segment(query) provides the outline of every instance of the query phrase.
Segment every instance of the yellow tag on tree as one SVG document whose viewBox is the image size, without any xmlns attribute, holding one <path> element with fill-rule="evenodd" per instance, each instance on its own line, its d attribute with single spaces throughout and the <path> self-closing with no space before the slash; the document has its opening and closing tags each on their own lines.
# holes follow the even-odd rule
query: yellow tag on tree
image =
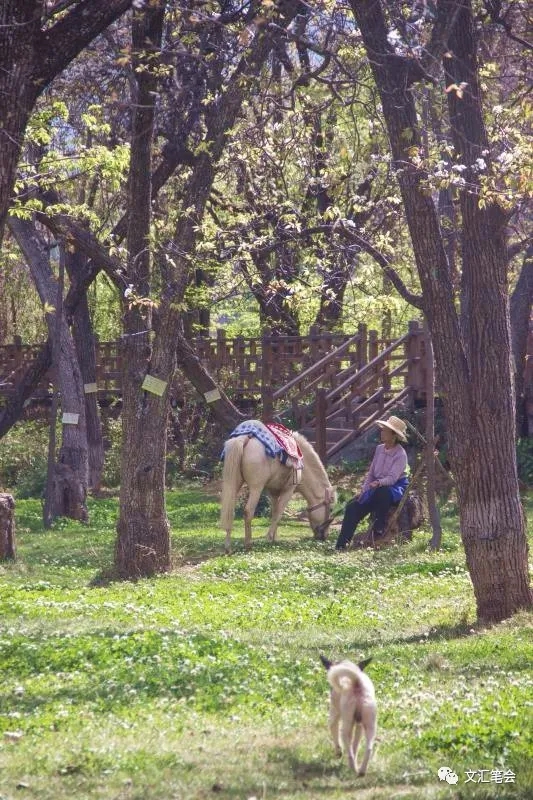
<svg viewBox="0 0 533 800">
<path fill-rule="evenodd" d="M 204 397 L 207 403 L 211 403 L 221 398 L 221 396 L 220 392 L 217 388 L 204 393 Z"/>
<path fill-rule="evenodd" d="M 159 396 L 163 395 L 167 385 L 167 382 L 155 377 L 150 375 L 146 375 L 141 388 Z"/>
</svg>

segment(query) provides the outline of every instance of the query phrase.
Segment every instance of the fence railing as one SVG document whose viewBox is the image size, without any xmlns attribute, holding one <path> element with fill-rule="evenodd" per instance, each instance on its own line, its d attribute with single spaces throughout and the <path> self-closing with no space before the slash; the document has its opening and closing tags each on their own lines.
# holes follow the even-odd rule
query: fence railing
<svg viewBox="0 0 533 800">
<path fill-rule="evenodd" d="M 333 388 L 338 375 L 349 369 L 359 370 L 389 343 L 380 339 L 375 331 L 368 331 L 362 324 L 355 335 L 322 332 L 313 327 L 306 336 L 280 336 L 266 331 L 261 337 L 227 337 L 224 330 L 218 330 L 215 337 L 194 337 L 191 342 L 205 366 L 235 401 L 253 398 L 267 411 L 277 403 L 277 389 L 291 382 L 303 386 L 312 375 L 316 382 L 309 381 L 306 391 L 312 391 L 313 385 Z M 24 344 L 18 338 L 11 344 L 0 346 L 0 396 L 11 394 L 22 372 L 36 357 L 40 344 Z M 121 358 L 118 341 L 96 343 L 96 380 L 99 398 L 120 395 Z M 49 396 L 53 375 L 50 369 L 36 389 L 35 398 Z M 323 375 L 321 370 L 332 352 Z M 176 391 L 180 392 L 179 379 L 176 383 Z"/>
</svg>

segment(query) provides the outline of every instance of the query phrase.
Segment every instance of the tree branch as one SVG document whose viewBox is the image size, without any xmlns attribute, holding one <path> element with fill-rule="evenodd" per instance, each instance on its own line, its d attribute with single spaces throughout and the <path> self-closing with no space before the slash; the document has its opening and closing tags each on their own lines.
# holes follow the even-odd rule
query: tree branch
<svg viewBox="0 0 533 800">
<path fill-rule="evenodd" d="M 345 238 L 351 241 L 372 257 L 382 269 L 384 273 L 404 300 L 418 309 L 424 311 L 423 296 L 415 294 L 409 290 L 394 268 L 390 264 L 387 258 L 376 248 L 372 244 L 355 232 L 341 223 L 337 228 Z"/>
<path fill-rule="evenodd" d="M 36 65 L 33 79 L 41 91 L 97 36 L 132 6 L 132 0 L 82 0 L 78 4 L 55 23 L 41 33 L 37 45 Z"/>
</svg>

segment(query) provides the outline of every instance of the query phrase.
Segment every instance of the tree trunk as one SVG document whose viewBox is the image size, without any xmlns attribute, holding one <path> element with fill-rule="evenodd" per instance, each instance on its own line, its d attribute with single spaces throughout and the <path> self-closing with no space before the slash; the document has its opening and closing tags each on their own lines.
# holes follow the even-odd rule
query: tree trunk
<svg viewBox="0 0 533 800">
<path fill-rule="evenodd" d="M 428 327 L 426 322 L 425 328 L 426 366 L 427 371 L 426 378 L 426 414 L 425 437 L 426 441 L 424 454 L 426 478 L 426 492 L 428 512 L 432 529 L 432 537 L 430 543 L 431 549 L 437 550 L 441 547 L 442 530 L 439 511 L 436 500 L 435 450 L 435 409 L 434 405 L 435 391 L 433 347 Z"/>
<path fill-rule="evenodd" d="M 421 148 L 420 130 L 411 85 L 425 76 L 414 59 L 396 55 L 389 43 L 382 5 L 374 0 L 352 0 L 351 4 L 366 48 L 380 96 L 424 297 L 424 308 L 430 327 L 448 426 L 451 464 L 456 478 L 462 538 L 477 603 L 478 619 L 487 622 L 498 621 L 533 603 L 529 582 L 525 528 L 519 495 L 514 438 L 514 396 L 510 362 L 510 341 L 507 275 L 503 213 L 492 203 L 481 209 L 476 192 L 461 193 L 463 276 L 463 297 L 469 309 L 461 332 L 455 307 L 452 281 L 436 210 L 424 187 L 429 175 L 413 156 L 413 148 Z M 468 89 L 461 98 L 455 91 L 449 91 L 450 119 L 456 152 L 467 167 L 466 180 L 474 184 L 478 180 L 471 166 L 489 148 L 481 114 L 471 8 L 467 0 L 442 5 L 441 13 L 456 20 L 448 44 L 453 57 L 445 59 L 449 85 L 465 83 Z"/>
<path fill-rule="evenodd" d="M 533 299 L 533 244 L 529 244 L 525 254 L 521 271 L 510 301 L 510 313 L 513 359 L 515 374 L 515 386 L 517 417 L 516 428 L 518 437 L 528 435 L 527 426 L 526 404 L 524 381 L 530 318 Z"/>
<path fill-rule="evenodd" d="M 16 558 L 15 521 L 14 513 L 15 505 L 13 496 L 5 493 L 0 493 L 0 561 L 13 560 Z"/>
<path fill-rule="evenodd" d="M 82 291 L 78 302 L 73 313 L 72 326 L 72 333 L 83 383 L 84 390 L 88 456 L 89 486 L 96 494 L 100 488 L 104 463 L 104 447 L 101 423 L 97 399 L 95 339 L 90 316 L 86 292 Z M 72 252 L 66 251 L 64 255 L 67 270 L 72 288 L 83 274 L 86 274 L 86 258 L 76 251 Z"/>
<path fill-rule="evenodd" d="M 120 506 L 115 553 L 115 568 L 121 578 L 137 578 L 168 570 L 170 566 L 170 529 L 165 506 L 165 474 L 167 425 L 169 405 L 168 385 L 172 377 L 175 359 L 172 348 L 166 354 L 166 364 L 161 368 L 151 362 L 151 308 L 138 300 L 149 296 L 151 261 L 150 247 L 152 151 L 155 99 L 157 84 L 155 68 L 162 37 L 165 3 L 157 2 L 144 10 L 135 12 L 132 22 L 132 56 L 137 86 L 134 109 L 128 192 L 129 196 L 129 211 L 127 235 L 128 255 L 127 282 L 134 288 L 124 315 L 124 333 L 122 345 L 122 444 Z M 164 381 L 155 394 L 142 388 L 144 379 Z"/>
<path fill-rule="evenodd" d="M 33 0 L 5 0 L 0 6 L 0 98 L 0 151 L 2 155 L 0 162 L 0 242 L 3 237 L 8 208 L 11 201 L 14 182 L 25 130 L 31 111 L 38 94 L 38 89 L 30 84 L 33 66 L 32 49 L 34 38 L 40 27 L 39 9 Z"/>
<path fill-rule="evenodd" d="M 148 334 L 136 335 L 124 335 L 121 354 L 125 367 L 123 371 L 123 404 L 122 423 L 123 441 L 121 466 L 120 509 L 115 550 L 115 566 L 119 576 L 123 578 L 134 578 L 151 575 L 168 570 L 170 566 L 170 528 L 166 513 L 164 487 L 165 483 L 166 437 L 168 410 L 168 386 L 161 396 L 145 391 L 141 387 L 147 373 L 160 378 L 169 376 L 169 372 L 156 369 L 150 362 L 150 350 Z"/>
<path fill-rule="evenodd" d="M 88 518 L 86 504 L 88 481 L 88 459 L 83 382 L 72 337 L 64 317 L 60 320 L 58 352 L 54 352 L 55 380 L 59 388 L 63 413 L 62 442 L 54 472 L 53 502 L 51 508 L 52 517 L 65 516 L 84 521 Z M 50 337 L 54 341 L 58 291 L 57 282 L 53 276 L 49 261 L 49 255 L 34 226 L 28 221 L 10 217 L 9 225 L 26 259 L 42 303 L 55 310 L 46 314 Z"/>
</svg>

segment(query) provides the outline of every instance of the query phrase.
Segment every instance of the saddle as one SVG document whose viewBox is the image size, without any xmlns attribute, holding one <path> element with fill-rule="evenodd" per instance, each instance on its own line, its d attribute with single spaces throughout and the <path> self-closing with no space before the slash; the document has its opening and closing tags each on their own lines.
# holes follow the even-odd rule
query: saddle
<svg viewBox="0 0 533 800">
<path fill-rule="evenodd" d="M 265 425 L 272 434 L 286 455 L 286 459 L 282 462 L 298 470 L 303 468 L 303 456 L 300 448 L 291 431 L 279 423 L 265 423 Z"/>
<path fill-rule="evenodd" d="M 291 431 L 278 423 L 270 423 L 266 424 L 258 420 L 249 420 L 239 424 L 231 434 L 229 438 L 246 435 L 250 438 L 257 438 L 263 445 L 268 456 L 279 459 L 282 464 L 291 468 L 295 471 L 295 483 L 299 483 L 301 478 L 301 471 L 303 467 L 303 455 Z M 220 457 L 224 458 L 224 451 Z"/>
</svg>

